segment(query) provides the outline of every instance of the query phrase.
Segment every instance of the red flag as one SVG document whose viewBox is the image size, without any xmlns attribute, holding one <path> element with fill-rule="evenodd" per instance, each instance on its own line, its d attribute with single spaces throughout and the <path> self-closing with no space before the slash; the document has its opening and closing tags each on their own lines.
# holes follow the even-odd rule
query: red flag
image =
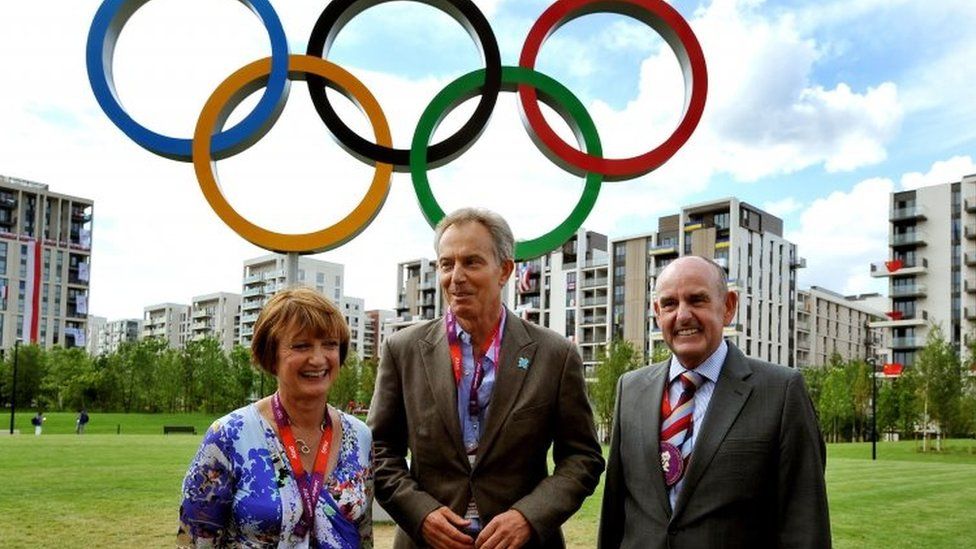
<svg viewBox="0 0 976 549">
<path fill-rule="evenodd" d="M 886 363 L 883 367 L 883 375 L 888 376 L 895 377 L 900 376 L 903 370 L 903 365 L 899 363 Z"/>
<path fill-rule="evenodd" d="M 885 263 L 886 267 L 889 272 L 894 272 L 900 270 L 904 266 L 904 262 L 900 259 L 893 260 L 887 261 Z"/>
</svg>

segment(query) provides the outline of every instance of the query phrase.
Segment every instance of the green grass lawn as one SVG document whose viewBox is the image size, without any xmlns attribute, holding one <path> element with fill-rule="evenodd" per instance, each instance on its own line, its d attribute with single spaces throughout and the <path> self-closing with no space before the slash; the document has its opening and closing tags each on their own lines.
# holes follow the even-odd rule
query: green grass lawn
<svg viewBox="0 0 976 549">
<path fill-rule="evenodd" d="M 66 421 L 51 414 L 44 435 L 0 436 L 0 543 L 4 548 L 62 546 L 87 547 L 173 546 L 180 486 L 185 469 L 199 442 L 200 436 L 124 435 L 104 434 L 50 435 L 58 429 L 73 433 L 73 415 Z M 880 443 L 877 462 L 870 461 L 870 444 L 841 444 L 828 446 L 828 490 L 835 547 L 874 547 L 976 547 L 976 441 L 949 440 L 943 453 L 921 453 L 914 442 Z M 594 548 L 603 486 L 563 528 L 571 548 Z M 160 432 L 163 424 L 196 424 L 201 435 L 210 419 L 202 416 L 146 418 L 99 415 L 123 425 L 123 432 Z M 388 547 L 392 527 L 377 526 L 377 547 Z"/>
</svg>

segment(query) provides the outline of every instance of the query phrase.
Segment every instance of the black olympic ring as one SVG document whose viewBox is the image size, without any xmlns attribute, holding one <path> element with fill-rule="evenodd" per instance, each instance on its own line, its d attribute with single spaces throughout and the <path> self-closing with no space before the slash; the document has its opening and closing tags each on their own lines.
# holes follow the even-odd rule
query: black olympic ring
<svg viewBox="0 0 976 549">
<path fill-rule="evenodd" d="M 451 136 L 428 147 L 427 159 L 430 167 L 435 168 L 447 163 L 463 153 L 475 142 L 487 124 L 495 105 L 502 83 L 501 59 L 497 41 L 489 23 L 478 7 L 470 0 L 415 0 L 443 11 L 460 23 L 477 43 L 485 63 L 486 81 L 478 103 L 470 119 Z M 368 164 L 375 162 L 392 164 L 395 171 L 408 172 L 410 150 L 382 146 L 361 137 L 344 123 L 334 109 L 326 93 L 326 80 L 316 75 L 308 75 L 307 84 L 313 105 L 322 120 L 341 146 L 358 159 Z M 347 22 L 366 9 L 392 0 L 333 0 L 325 8 L 314 25 L 306 52 L 310 56 L 325 58 L 335 38 Z"/>
</svg>

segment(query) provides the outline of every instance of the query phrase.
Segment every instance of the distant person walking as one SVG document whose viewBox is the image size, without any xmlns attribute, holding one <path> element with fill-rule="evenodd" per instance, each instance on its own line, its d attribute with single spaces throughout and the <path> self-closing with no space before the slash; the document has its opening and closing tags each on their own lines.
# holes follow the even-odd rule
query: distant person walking
<svg viewBox="0 0 976 549">
<path fill-rule="evenodd" d="M 89 416 L 84 408 L 80 410 L 79 415 L 76 421 L 76 434 L 80 435 L 84 433 L 86 425 L 89 421 Z"/>
<path fill-rule="evenodd" d="M 34 426 L 35 436 L 41 436 L 43 423 L 46 418 L 44 417 L 42 412 L 38 411 L 36 415 L 31 419 L 31 424 Z"/>
</svg>

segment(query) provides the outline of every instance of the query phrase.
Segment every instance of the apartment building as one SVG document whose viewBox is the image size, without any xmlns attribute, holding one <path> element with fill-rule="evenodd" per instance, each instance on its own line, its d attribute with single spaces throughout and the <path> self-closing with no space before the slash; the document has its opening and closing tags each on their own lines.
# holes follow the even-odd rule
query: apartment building
<svg viewBox="0 0 976 549">
<path fill-rule="evenodd" d="M 365 345 L 366 319 L 364 307 L 364 300 L 361 298 L 342 296 L 337 305 L 344 317 L 350 332 L 350 336 L 349 349 L 355 351 L 360 358 L 364 358 L 365 350 Z"/>
<path fill-rule="evenodd" d="M 373 309 L 365 312 L 364 342 L 364 347 L 362 355 L 364 359 L 379 359 L 382 347 L 386 339 L 392 332 L 391 322 L 396 318 L 396 314 L 393 310 Z"/>
<path fill-rule="evenodd" d="M 101 354 L 101 349 L 104 349 L 106 345 L 105 338 L 105 328 L 107 324 L 107 318 L 88 314 L 86 326 L 86 349 L 90 355 L 95 356 Z"/>
<path fill-rule="evenodd" d="M 608 293 L 609 258 L 607 252 L 608 236 L 581 228 L 560 248 L 541 257 L 516 264 L 514 275 L 503 291 L 503 299 L 510 309 L 524 319 L 553 330 L 577 344 L 582 358 L 586 375 L 590 378 L 608 339 L 607 324 L 609 300 Z"/>
<path fill-rule="evenodd" d="M 244 261 L 243 268 L 239 341 L 243 346 L 249 346 L 255 323 L 262 307 L 277 291 L 286 287 L 286 256 L 279 254 L 269 254 Z M 343 287 L 344 269 L 343 265 L 304 257 L 299 258 L 297 284 L 313 288 L 338 306 L 343 296 Z"/>
<path fill-rule="evenodd" d="M 0 314 L 0 348 L 11 348 L 18 339 L 26 343 L 36 343 L 46 348 L 56 345 L 67 347 L 86 347 L 88 306 L 90 277 L 93 200 L 51 192 L 46 184 L 0 175 Z"/>
<path fill-rule="evenodd" d="M 170 348 L 182 348 L 191 335 L 190 327 L 191 323 L 191 306 L 186 304 L 168 303 L 162 303 L 144 307 L 142 335 L 143 338 L 155 338 L 165 341 Z"/>
<path fill-rule="evenodd" d="M 735 198 L 728 198 L 683 207 L 679 213 L 659 218 L 657 231 L 612 240 L 610 261 L 611 283 L 611 298 L 608 328 L 610 335 L 629 341 L 649 358 L 657 346 L 665 345 L 653 312 L 654 284 L 662 269 L 673 260 L 684 255 L 696 255 L 710 258 L 727 270 L 731 289 L 739 292 L 739 305 L 735 318 L 725 330 L 725 336 L 749 356 L 788 366 L 796 366 L 796 352 L 794 324 L 796 301 L 796 270 L 805 266 L 805 261 L 797 256 L 796 246 L 783 238 L 783 224 L 780 218 Z"/>
<path fill-rule="evenodd" d="M 825 366 L 836 352 L 843 361 L 864 360 L 873 356 L 884 348 L 883 333 L 880 328 L 871 328 L 870 324 L 884 319 L 882 311 L 872 308 L 868 296 L 844 296 L 817 286 L 812 286 L 809 290 L 797 290 L 796 349 L 795 365 L 800 366 Z"/>
<path fill-rule="evenodd" d="M 436 318 L 442 315 L 442 302 L 441 291 L 438 281 L 436 260 L 421 258 L 397 264 L 397 282 L 396 319 L 390 323 L 394 332 L 419 322 Z"/>
<path fill-rule="evenodd" d="M 212 338 L 218 341 L 225 352 L 229 352 L 239 340 L 239 327 L 241 303 L 241 295 L 227 292 L 219 292 L 192 297 L 190 332 L 190 340 L 198 341 L 207 338 Z"/>
<path fill-rule="evenodd" d="M 117 351 L 123 343 L 137 341 L 142 337 L 143 325 L 143 319 L 124 319 L 109 321 L 100 317 L 89 317 L 89 323 L 94 326 L 90 331 L 88 351 L 94 356 L 112 353 Z"/>
<path fill-rule="evenodd" d="M 963 177 L 960 181 L 911 190 L 895 192 L 890 195 L 889 224 L 889 248 L 887 258 L 871 264 L 871 276 L 888 279 L 890 302 L 884 314 L 889 318 L 871 325 L 885 330 L 891 351 L 889 363 L 907 368 L 914 364 L 919 350 L 924 347 L 931 326 L 938 325 L 960 355 L 964 357 L 969 355 L 967 348 L 976 333 L 976 174 Z"/>
</svg>

